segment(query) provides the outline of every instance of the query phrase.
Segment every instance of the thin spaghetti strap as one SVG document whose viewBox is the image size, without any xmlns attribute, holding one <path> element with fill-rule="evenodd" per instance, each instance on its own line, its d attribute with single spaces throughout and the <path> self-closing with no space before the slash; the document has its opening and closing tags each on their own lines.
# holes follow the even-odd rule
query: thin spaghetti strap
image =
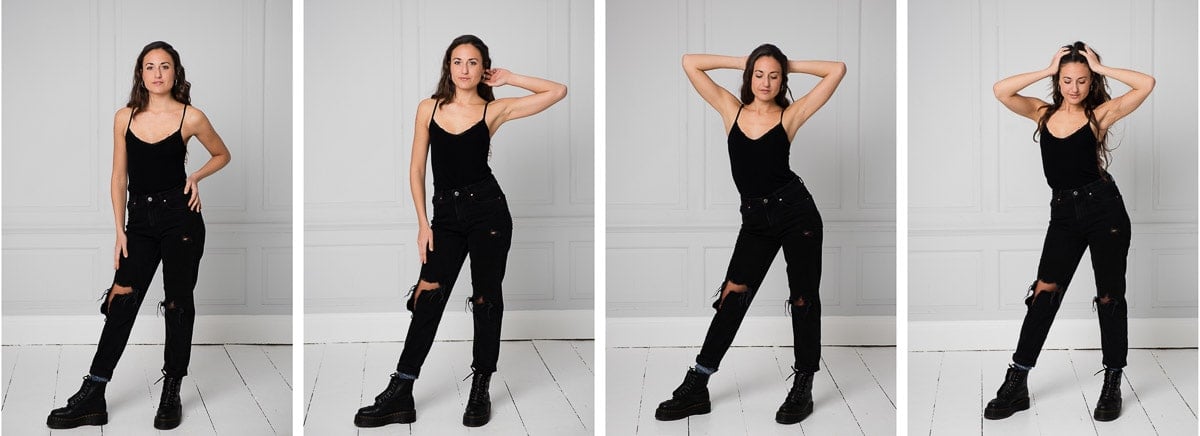
<svg viewBox="0 0 1200 436">
<path fill-rule="evenodd" d="M 435 100 L 435 102 L 433 110 L 431 113 L 430 124 L 434 124 L 434 115 L 436 114 L 436 110 L 437 110 L 441 103 L 441 101 L 439 100 Z"/>
<path fill-rule="evenodd" d="M 784 113 L 784 111 L 785 110 L 781 109 L 780 120 L 779 118 L 779 123 L 782 124 L 783 117 Z"/>
<path fill-rule="evenodd" d="M 136 112 L 136 108 L 131 108 L 130 116 L 128 121 L 127 124 L 126 132 L 129 132 L 132 120 Z"/>
<path fill-rule="evenodd" d="M 736 124 L 736 123 L 740 116 L 740 113 L 744 107 L 744 105 L 740 105 L 737 113 L 735 116 L 734 124 Z"/>
<path fill-rule="evenodd" d="M 489 104 L 490 106 L 490 101 L 486 102 L 485 103 L 485 108 L 483 112 L 483 117 L 480 119 L 485 120 L 486 118 L 486 114 Z"/>
<path fill-rule="evenodd" d="M 186 113 L 188 105 L 186 103 L 185 106 L 183 110 L 183 115 L 181 116 L 181 120 L 179 126 L 177 130 L 181 130 L 184 123 L 184 121 L 186 117 Z"/>
</svg>

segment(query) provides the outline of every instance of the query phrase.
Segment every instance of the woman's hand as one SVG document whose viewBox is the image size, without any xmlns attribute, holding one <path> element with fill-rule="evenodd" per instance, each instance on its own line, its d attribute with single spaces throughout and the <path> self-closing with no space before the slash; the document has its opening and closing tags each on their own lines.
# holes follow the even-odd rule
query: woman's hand
<svg viewBox="0 0 1200 436">
<path fill-rule="evenodd" d="M 1099 59 L 1091 49 L 1086 45 L 1084 50 L 1079 52 L 1084 56 L 1088 63 L 1089 69 L 1101 74 L 1099 70 L 1104 69 Z"/>
<path fill-rule="evenodd" d="M 484 84 L 493 87 L 498 87 L 507 84 L 512 73 L 508 70 L 501 68 L 495 68 L 484 71 Z"/>
<path fill-rule="evenodd" d="M 1047 69 L 1048 74 L 1052 75 L 1057 73 L 1059 69 L 1061 58 L 1066 55 L 1070 52 L 1070 48 L 1065 46 L 1059 48 L 1055 53 L 1049 66 Z"/>
<path fill-rule="evenodd" d="M 188 208 L 196 212 L 201 212 L 201 204 L 198 189 L 198 181 L 193 177 L 188 177 L 183 191 L 185 195 L 190 193 L 190 197 L 188 203 Z"/>
<path fill-rule="evenodd" d="M 117 234 L 114 250 L 114 261 L 113 266 L 115 270 L 119 269 L 120 262 L 120 258 L 124 257 L 128 258 L 127 242 L 127 238 L 124 231 L 118 231 Z"/>
<path fill-rule="evenodd" d="M 425 264 L 427 260 L 426 256 L 427 252 L 430 252 L 434 250 L 433 235 L 430 225 L 422 224 L 418 229 L 417 243 L 420 259 L 422 264 Z"/>
</svg>

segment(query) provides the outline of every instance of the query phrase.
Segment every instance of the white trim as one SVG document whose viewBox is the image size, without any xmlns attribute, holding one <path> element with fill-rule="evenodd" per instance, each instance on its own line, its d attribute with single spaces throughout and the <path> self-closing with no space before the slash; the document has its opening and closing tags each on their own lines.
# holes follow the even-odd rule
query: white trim
<svg viewBox="0 0 1200 436">
<path fill-rule="evenodd" d="M 607 347 L 700 346 L 711 321 L 711 317 L 631 317 L 627 318 L 608 318 L 607 323 Z M 822 316 L 822 345 L 896 345 L 895 329 L 896 321 L 894 316 Z M 733 345 L 744 346 L 792 345 L 793 341 L 790 318 L 777 316 L 748 316 L 740 327 Z"/>
<path fill-rule="evenodd" d="M 232 343 L 255 344 L 292 344 L 292 323 L 290 315 L 201 315 L 196 317 L 193 336 L 193 344 L 219 344 Z M 105 319 L 99 315 L 74 315 L 70 316 L 3 316 L 3 345 L 68 344 L 96 344 Z M 151 315 L 139 315 L 130 336 L 129 344 L 163 344 L 163 320 L 161 316 Z"/>
<path fill-rule="evenodd" d="M 996 320 L 992 321 L 913 321 L 909 323 L 909 346 L 911 351 L 1012 350 L 1016 345 L 1022 320 Z M 1197 346 L 1197 318 L 1139 318 L 1129 320 L 1129 347 L 1134 348 L 1193 348 Z M 1077 348 L 1100 348 L 1099 328 L 1096 319 L 1064 319 L 1055 321 L 1043 349 Z"/>
<path fill-rule="evenodd" d="M 305 343 L 402 341 L 412 318 L 408 312 L 400 313 L 381 313 L 305 314 L 304 319 Z M 593 310 L 533 310 L 527 311 L 505 311 L 503 316 L 502 339 L 509 340 L 539 339 L 593 339 Z M 470 340 L 474 337 L 472 315 L 461 310 L 446 310 L 438 329 L 437 340 Z"/>
</svg>

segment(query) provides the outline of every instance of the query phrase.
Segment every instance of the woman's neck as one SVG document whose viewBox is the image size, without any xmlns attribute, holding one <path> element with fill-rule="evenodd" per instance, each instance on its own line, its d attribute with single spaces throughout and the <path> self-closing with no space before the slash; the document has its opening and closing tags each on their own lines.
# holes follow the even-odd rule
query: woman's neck
<svg viewBox="0 0 1200 436">
<path fill-rule="evenodd" d="M 476 104 L 483 99 L 479 96 L 477 91 L 473 88 L 469 90 L 465 90 L 460 88 L 456 88 L 454 96 L 451 101 L 452 103 L 467 104 Z"/>
<path fill-rule="evenodd" d="M 172 96 L 166 94 L 162 95 L 150 94 L 147 103 L 144 108 L 144 110 L 152 112 L 160 112 L 172 110 L 179 104 Z"/>
</svg>

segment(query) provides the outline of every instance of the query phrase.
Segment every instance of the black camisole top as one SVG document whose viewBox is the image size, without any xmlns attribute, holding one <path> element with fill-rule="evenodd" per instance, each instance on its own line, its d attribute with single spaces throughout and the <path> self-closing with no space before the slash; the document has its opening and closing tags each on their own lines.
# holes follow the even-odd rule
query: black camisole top
<svg viewBox="0 0 1200 436">
<path fill-rule="evenodd" d="M 167 137 L 154 143 L 148 143 L 137 137 L 129 127 L 135 114 L 131 114 L 125 137 L 127 156 L 128 191 L 135 194 L 146 194 L 162 192 L 173 188 L 185 186 L 186 180 L 186 172 L 185 167 L 186 147 L 181 130 L 183 122 L 182 116 L 176 131 Z M 185 118 L 187 108 L 186 104 L 183 112 Z"/>
<path fill-rule="evenodd" d="M 743 108 L 739 109 L 728 136 L 728 149 L 734 182 L 740 194 L 745 197 L 758 197 L 765 196 L 794 180 L 798 176 L 789 168 L 790 142 L 787 137 L 787 133 L 782 124 L 782 112 L 778 124 L 757 139 L 749 139 L 736 123 Z"/>
<path fill-rule="evenodd" d="M 1101 178 L 1097 163 L 1096 150 L 1097 139 L 1089 123 L 1084 125 L 1065 138 L 1059 138 L 1052 135 L 1044 125 L 1040 133 L 1040 146 L 1044 173 L 1049 186 L 1054 190 L 1076 188 L 1085 185 Z"/>
<path fill-rule="evenodd" d="M 490 145 L 490 132 L 486 122 L 487 105 L 485 105 L 483 116 L 478 122 L 461 133 L 453 134 L 446 131 L 434 121 L 432 113 L 429 127 L 431 162 L 435 190 L 452 189 L 469 185 L 484 180 L 493 173 L 488 164 L 488 156 Z M 436 114 L 437 104 L 435 104 L 433 114 Z"/>
</svg>

